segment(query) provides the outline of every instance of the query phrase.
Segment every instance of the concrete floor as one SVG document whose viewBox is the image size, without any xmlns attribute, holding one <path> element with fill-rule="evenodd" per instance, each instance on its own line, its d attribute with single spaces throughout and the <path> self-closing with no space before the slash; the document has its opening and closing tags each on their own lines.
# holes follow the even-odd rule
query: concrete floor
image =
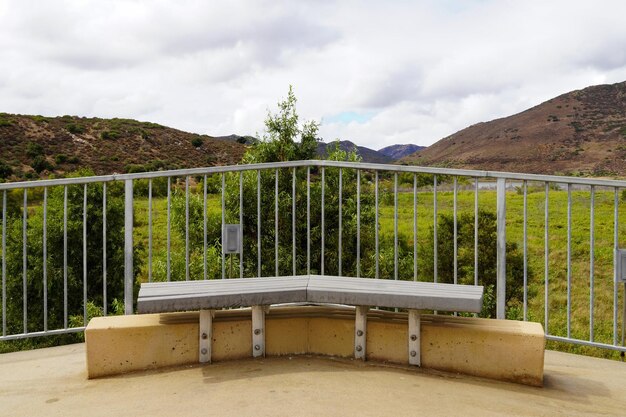
<svg viewBox="0 0 626 417">
<path fill-rule="evenodd" d="M 618 362 L 547 351 L 545 367 L 545 387 L 538 388 L 407 368 L 318 357 L 288 357 L 238 361 L 138 373 L 95 380 L 86 380 L 84 344 L 0 355 L 0 416 L 7 416 L 197 416 L 224 415 L 247 416 L 309 416 L 335 415 L 383 416 L 449 415 L 482 416 L 520 415 L 530 416 L 626 415 L 626 363 Z"/>
</svg>

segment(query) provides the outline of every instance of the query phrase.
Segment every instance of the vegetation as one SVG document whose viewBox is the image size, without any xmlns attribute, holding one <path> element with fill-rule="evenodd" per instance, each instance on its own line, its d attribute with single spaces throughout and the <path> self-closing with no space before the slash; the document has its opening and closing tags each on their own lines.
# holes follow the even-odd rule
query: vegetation
<svg viewBox="0 0 626 417">
<path fill-rule="evenodd" d="M 83 319 L 83 285 L 86 285 L 88 314 L 97 314 L 103 307 L 102 196 L 102 185 L 87 186 L 87 230 L 86 251 L 83 250 L 83 186 L 68 186 L 67 237 L 67 279 L 64 278 L 64 261 L 63 254 L 64 240 L 63 219 L 64 187 L 51 187 L 47 199 L 47 234 L 46 239 L 48 251 L 45 266 L 47 272 L 46 287 L 48 297 L 44 296 L 43 220 L 43 204 L 29 206 L 28 212 L 27 243 L 27 274 L 23 275 L 23 254 L 22 249 L 23 217 L 20 211 L 21 193 L 10 193 L 7 210 L 7 253 L 6 262 L 7 280 L 6 284 L 7 300 L 16 300 L 7 304 L 7 334 L 40 331 L 44 328 L 44 298 L 47 303 L 47 327 L 53 329 L 65 327 L 64 295 L 67 291 L 67 325 L 73 327 L 86 325 Z M 114 183 L 107 187 L 107 265 L 107 311 L 123 310 L 119 304 L 123 297 L 123 269 L 115 266 L 123 265 L 124 254 L 123 229 L 123 185 Z M 30 347 L 75 341 L 80 340 L 74 334 L 43 339 L 37 338 L 30 340 Z M 0 351 L 27 346 L 24 342 L 0 342 Z M 135 269 L 138 274 L 142 266 L 142 257 L 138 256 L 141 245 L 136 246 Z M 41 190 L 29 191 L 29 196 L 34 202 L 41 199 Z M 28 295 L 28 306 L 22 304 L 24 285 Z M 94 175 L 89 171 L 79 171 L 75 176 Z M 87 271 L 83 270 L 83 258 L 86 254 Z M 27 314 L 27 323 L 23 324 L 23 314 Z"/>
<path fill-rule="evenodd" d="M 197 148 L 201 147 L 204 141 L 203 140 L 201 137 L 197 136 L 198 137 L 194 137 L 191 141 L 192 145 Z"/>
</svg>

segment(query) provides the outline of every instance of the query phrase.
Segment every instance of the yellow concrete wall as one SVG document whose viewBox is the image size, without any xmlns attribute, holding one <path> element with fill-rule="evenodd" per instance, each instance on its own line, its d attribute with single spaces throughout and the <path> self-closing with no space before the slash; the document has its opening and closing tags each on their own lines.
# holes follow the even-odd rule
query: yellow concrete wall
<svg viewBox="0 0 626 417">
<path fill-rule="evenodd" d="M 503 321 L 445 316 L 423 315 L 421 331 L 421 367 L 541 386 L 543 379 L 544 337 L 541 325 L 514 321 Z M 193 363 L 198 362 L 198 315 L 193 313 L 175 313 L 94 318 L 86 329 L 87 370 L 90 378 L 152 368 Z M 291 307 L 273 309 L 266 317 L 266 355 L 314 354 L 345 357 L 352 357 L 354 340 L 354 310 L 329 307 Z M 408 336 L 406 314 L 376 311 L 368 318 L 366 360 L 408 364 Z M 217 361 L 250 357 L 252 353 L 250 309 L 217 311 L 213 327 L 212 360 Z"/>
</svg>

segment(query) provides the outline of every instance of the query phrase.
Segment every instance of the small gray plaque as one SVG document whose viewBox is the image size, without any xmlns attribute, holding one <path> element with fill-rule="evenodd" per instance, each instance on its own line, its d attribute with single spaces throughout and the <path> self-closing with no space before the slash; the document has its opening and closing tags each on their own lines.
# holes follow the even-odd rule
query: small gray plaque
<svg viewBox="0 0 626 417">
<path fill-rule="evenodd" d="M 227 224 L 223 226 L 223 232 L 222 237 L 223 243 L 222 247 L 223 249 L 223 253 L 228 254 L 240 253 L 240 233 L 241 229 L 239 224 Z"/>
</svg>

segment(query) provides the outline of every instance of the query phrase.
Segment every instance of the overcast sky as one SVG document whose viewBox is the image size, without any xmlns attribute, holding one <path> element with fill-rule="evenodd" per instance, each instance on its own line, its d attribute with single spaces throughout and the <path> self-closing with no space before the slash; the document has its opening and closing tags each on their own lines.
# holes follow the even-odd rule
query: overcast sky
<svg viewBox="0 0 626 417">
<path fill-rule="evenodd" d="M 377 149 L 397 142 L 427 145 L 474 123 L 514 114 L 562 93 L 591 85 L 626 81 L 626 1 L 503 1 L 290 1 L 114 1 L 0 0 L 0 112 L 28 114 L 121 117 L 150 121 L 193 132 L 217 135 L 262 133 L 265 116 L 287 92 L 290 84 L 294 86 L 301 118 L 321 121 L 320 135 L 326 142 L 338 138 Z"/>
</svg>

